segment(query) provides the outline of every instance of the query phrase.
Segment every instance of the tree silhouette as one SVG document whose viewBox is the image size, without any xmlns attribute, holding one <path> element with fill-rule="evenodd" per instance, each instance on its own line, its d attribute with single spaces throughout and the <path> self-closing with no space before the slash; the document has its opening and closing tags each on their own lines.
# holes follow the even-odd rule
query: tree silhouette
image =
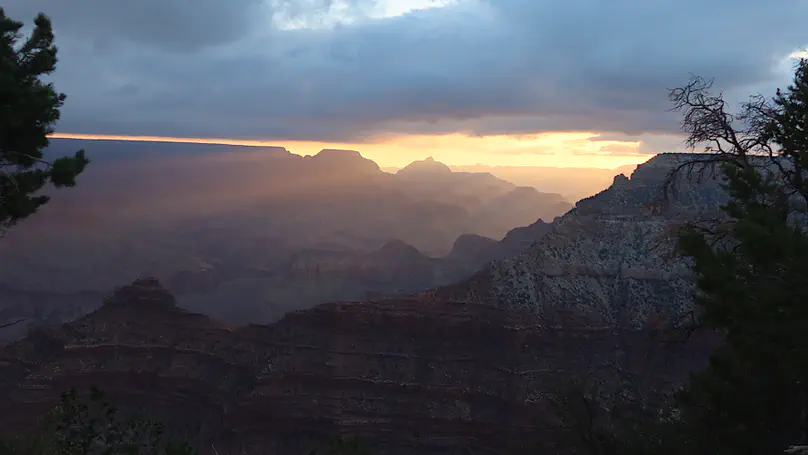
<svg viewBox="0 0 808 455">
<path fill-rule="evenodd" d="M 0 230 L 4 230 L 34 213 L 49 200 L 49 196 L 39 193 L 47 184 L 57 187 L 75 186 L 77 175 L 81 173 L 89 162 L 82 149 L 70 157 L 62 157 L 51 161 L 44 159 L 43 150 L 49 144 L 48 135 L 53 132 L 52 126 L 60 117 L 60 109 L 64 102 L 65 95 L 56 91 L 51 83 L 44 83 L 41 78 L 55 71 L 57 50 L 49 18 L 42 13 L 36 17 L 31 35 L 24 41 L 20 33 L 23 23 L 11 20 L 0 7 Z"/>
<path fill-rule="evenodd" d="M 721 170 L 730 200 L 722 209 L 730 221 L 714 225 L 691 224 L 680 236 L 680 250 L 691 259 L 698 278 L 696 300 L 699 325 L 725 335 L 725 344 L 712 356 L 709 368 L 693 376 L 690 386 L 676 400 L 688 430 L 679 453 L 722 455 L 783 453 L 791 445 L 808 443 L 808 277 L 808 119 L 808 60 L 798 61 L 793 84 L 770 100 L 758 95 L 743 105 L 740 115 L 729 114 L 721 95 L 711 95 L 709 82 L 696 78 L 687 86 L 670 92 L 676 107 L 685 112 L 683 127 L 691 146 L 704 145 L 707 154 L 686 163 L 676 171 L 717 165 Z"/>
</svg>

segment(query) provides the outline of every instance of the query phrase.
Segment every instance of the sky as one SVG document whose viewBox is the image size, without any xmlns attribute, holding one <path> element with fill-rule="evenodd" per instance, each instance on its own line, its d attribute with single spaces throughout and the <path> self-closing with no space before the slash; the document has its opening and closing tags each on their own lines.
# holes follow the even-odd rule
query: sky
<svg viewBox="0 0 808 455">
<path fill-rule="evenodd" d="M 615 167 L 644 161 L 657 152 L 683 151 L 679 114 L 669 111 L 668 90 L 686 84 L 691 74 L 711 78 L 731 102 L 758 93 L 769 95 L 789 82 L 795 53 L 808 46 L 808 0 L 99 0 L 6 0 L 3 5 L 8 16 L 29 23 L 40 10 L 52 17 L 61 62 L 51 80 L 68 97 L 56 130 L 59 137 L 109 137 L 283 146 L 295 153 L 311 154 L 323 148 L 353 148 L 382 166 L 400 166 L 429 155 L 449 164 L 465 164 Z"/>
</svg>

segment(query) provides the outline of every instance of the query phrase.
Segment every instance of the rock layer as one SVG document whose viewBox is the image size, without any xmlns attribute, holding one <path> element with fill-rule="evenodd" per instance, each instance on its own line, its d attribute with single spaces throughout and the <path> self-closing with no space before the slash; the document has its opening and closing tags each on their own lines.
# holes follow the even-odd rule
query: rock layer
<svg viewBox="0 0 808 455">
<path fill-rule="evenodd" d="M 0 418 L 2 432 L 18 431 L 29 426 L 58 400 L 59 393 L 72 387 L 99 387 L 127 412 L 139 411 L 167 422 L 174 434 L 190 439 L 204 449 L 213 445 L 223 452 L 298 454 L 337 434 L 358 435 L 382 454 L 461 454 L 471 448 L 480 453 L 500 453 L 535 441 L 554 453 L 564 453 L 563 440 L 554 429 L 544 396 L 550 387 L 577 378 L 598 377 L 613 391 L 635 389 L 659 390 L 681 382 L 687 372 L 704 364 L 703 339 L 664 343 L 667 333 L 657 330 L 618 329 L 595 325 L 572 312 L 558 311 L 555 325 L 549 326 L 532 311 L 456 302 L 426 303 L 418 299 L 334 303 L 292 313 L 274 325 L 229 328 L 174 306 L 171 296 L 152 280 L 143 280 L 118 290 L 94 313 L 58 329 L 41 329 L 0 352 L 3 398 L 8 405 Z"/>
<path fill-rule="evenodd" d="M 261 361 L 260 350 L 242 340 L 229 329 L 201 315 L 187 312 L 177 307 L 172 296 L 153 279 L 143 279 L 116 290 L 99 309 L 78 320 L 56 328 L 37 328 L 22 341 L 6 347 L 0 352 L 0 375 L 7 405 L 0 426 L 5 432 L 26 429 L 45 411 L 58 402 L 59 394 L 73 387 L 87 388 L 95 386 L 106 392 L 114 403 L 122 403 L 128 411 L 142 411 L 165 421 L 185 437 L 197 438 L 221 422 L 226 404 L 250 389 L 254 379 L 254 370 Z"/>
<path fill-rule="evenodd" d="M 725 197 L 714 181 L 686 185 L 667 205 L 654 205 L 666 173 L 682 156 L 661 156 L 638 168 L 629 179 L 619 176 L 611 188 L 585 201 L 553 224 L 551 232 L 518 257 L 495 262 L 471 280 L 414 297 L 350 303 L 332 303 L 288 314 L 274 325 L 230 328 L 175 307 L 173 300 L 154 280 L 144 280 L 116 291 L 98 311 L 60 328 L 39 330 L 0 352 L 0 389 L 10 412 L 0 413 L 0 430 L 20 429 L 55 402 L 59 392 L 70 385 L 100 385 L 128 409 L 149 409 L 206 449 L 214 444 L 224 452 L 299 454 L 315 441 L 341 433 L 361 436 L 380 454 L 437 454 L 500 453 L 534 442 L 546 453 L 567 453 L 566 437 L 555 428 L 546 397 L 554 385 L 576 379 L 596 378 L 610 392 L 660 391 L 681 384 L 690 372 L 703 366 L 717 339 L 704 333 L 682 340 L 669 327 L 690 305 L 692 279 L 685 263 L 671 254 L 671 228 L 692 218 L 712 214 Z"/>
<path fill-rule="evenodd" d="M 505 308 L 523 308 L 550 319 L 555 309 L 571 309 L 607 326 L 641 328 L 645 326 L 678 321 L 690 312 L 694 279 L 687 260 L 675 254 L 676 230 L 687 222 L 721 217 L 720 207 L 728 198 L 715 176 L 707 174 L 699 180 L 681 175 L 674 193 L 665 194 L 665 181 L 670 171 L 692 155 L 667 154 L 655 157 L 635 170 L 630 178 L 618 175 L 611 187 L 592 197 L 578 202 L 576 208 L 554 222 L 551 231 L 518 256 L 491 263 L 469 280 L 424 294 L 423 298 L 435 301 L 458 300 Z"/>
</svg>

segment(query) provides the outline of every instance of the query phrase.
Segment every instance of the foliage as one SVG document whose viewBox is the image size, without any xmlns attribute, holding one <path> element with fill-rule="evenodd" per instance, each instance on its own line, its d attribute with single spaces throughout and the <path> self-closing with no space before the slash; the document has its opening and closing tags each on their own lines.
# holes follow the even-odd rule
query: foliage
<svg viewBox="0 0 808 455">
<path fill-rule="evenodd" d="M 49 196 L 39 193 L 48 183 L 56 187 L 69 187 L 75 185 L 77 175 L 81 173 L 89 162 L 82 149 L 71 157 L 62 157 L 50 162 L 44 159 L 43 149 L 49 144 L 48 135 L 53 131 L 52 126 L 60 117 L 60 110 L 65 100 L 65 95 L 56 91 L 51 83 L 44 83 L 41 79 L 55 71 L 57 50 L 53 43 L 54 39 L 50 20 L 43 13 L 36 17 L 32 34 L 24 42 L 20 33 L 23 24 L 6 16 L 4 10 L 0 7 L 0 229 L 9 227 L 34 213 L 49 200 Z"/>
<path fill-rule="evenodd" d="M 124 419 L 120 417 L 116 409 L 104 401 L 102 393 L 96 389 L 92 389 L 87 397 L 79 396 L 74 389 L 61 396 L 61 404 L 53 410 L 43 426 L 32 436 L 21 437 L 16 440 L 0 443 L 0 455 L 135 455 L 140 454 L 191 455 L 196 452 L 186 443 L 168 440 L 165 436 L 163 426 L 159 423 L 148 420 L 135 418 Z"/>
<path fill-rule="evenodd" d="M 711 155 L 691 161 L 688 165 L 720 162 L 730 200 L 723 209 L 730 220 L 719 228 L 693 224 L 680 236 L 680 249 L 692 260 L 698 277 L 696 301 L 701 325 L 725 335 L 726 342 L 712 357 L 708 369 L 693 376 L 689 388 L 678 396 L 678 406 L 687 425 L 687 453 L 727 455 L 781 453 L 791 445 L 808 443 L 808 306 L 808 236 L 806 231 L 808 211 L 808 60 L 798 62 L 793 84 L 770 100 L 755 96 L 744 105 L 741 115 L 728 115 L 722 97 L 708 94 L 709 85 L 698 79 L 686 87 L 671 92 L 677 108 L 686 110 L 684 125 L 691 145 L 704 144 Z"/>
<path fill-rule="evenodd" d="M 623 399 L 604 406 L 590 390 L 566 390 L 556 407 L 579 436 L 582 452 L 594 455 L 628 454 L 725 455 L 792 453 L 808 453 L 808 247 L 808 60 L 798 61 L 793 84 L 770 100 L 759 96 L 752 97 L 737 116 L 728 113 L 722 95 L 710 95 L 711 83 L 697 77 L 685 87 L 670 91 L 675 108 L 685 111 L 683 125 L 690 146 L 704 145 L 705 154 L 698 154 L 673 170 L 665 184 L 674 192 L 683 172 L 690 178 L 719 170 L 730 199 L 722 209 L 726 220 L 693 222 L 680 233 L 679 248 L 691 260 L 698 279 L 695 298 L 698 327 L 722 333 L 726 343 L 712 355 L 708 368 L 692 376 L 689 385 L 670 400 L 650 408 L 645 403 Z"/>
</svg>

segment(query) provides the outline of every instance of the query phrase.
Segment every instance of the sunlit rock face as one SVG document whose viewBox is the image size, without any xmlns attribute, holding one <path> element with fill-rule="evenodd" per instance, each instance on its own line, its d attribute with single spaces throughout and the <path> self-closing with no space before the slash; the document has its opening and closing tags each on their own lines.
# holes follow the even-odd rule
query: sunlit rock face
<svg viewBox="0 0 808 455">
<path fill-rule="evenodd" d="M 629 177 L 617 175 L 611 187 L 596 195 L 578 202 L 576 208 L 554 222 L 551 231 L 520 255 L 495 262 L 469 280 L 424 295 L 437 300 L 460 300 L 506 308 L 525 308 L 541 316 L 551 325 L 557 310 L 570 309 L 603 326 L 640 328 L 676 321 L 691 310 L 694 279 L 687 261 L 675 254 L 676 231 L 687 221 L 721 218 L 720 205 L 728 200 L 717 175 L 707 172 L 699 176 L 682 174 L 673 192 L 665 192 L 665 182 L 669 172 L 693 155 L 668 154 L 658 156 L 639 166 Z"/>
</svg>

